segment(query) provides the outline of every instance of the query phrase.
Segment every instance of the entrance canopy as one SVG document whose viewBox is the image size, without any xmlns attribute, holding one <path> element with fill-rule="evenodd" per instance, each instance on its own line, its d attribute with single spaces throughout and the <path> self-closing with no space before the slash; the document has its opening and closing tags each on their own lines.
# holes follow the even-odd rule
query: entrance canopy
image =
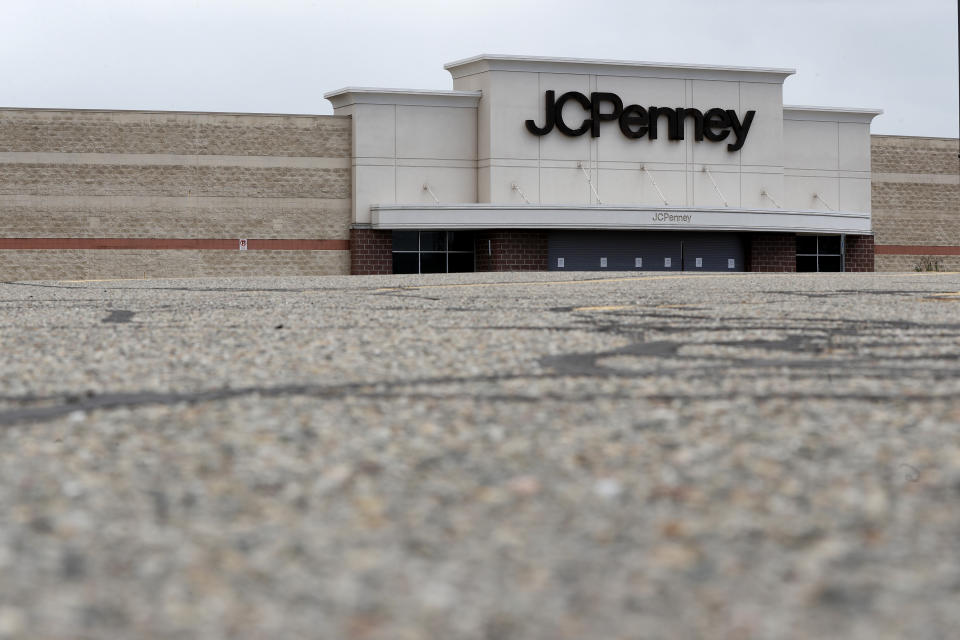
<svg viewBox="0 0 960 640">
<path fill-rule="evenodd" d="M 850 234 L 871 235 L 870 213 L 811 210 L 753 209 L 603 205 L 586 206 L 564 205 L 439 204 L 435 205 L 413 204 L 385 204 L 371 206 L 371 228 L 384 230 L 421 229 L 473 230 L 480 229 L 586 229 L 601 230 L 614 229 L 649 230 L 748 231 Z"/>
</svg>

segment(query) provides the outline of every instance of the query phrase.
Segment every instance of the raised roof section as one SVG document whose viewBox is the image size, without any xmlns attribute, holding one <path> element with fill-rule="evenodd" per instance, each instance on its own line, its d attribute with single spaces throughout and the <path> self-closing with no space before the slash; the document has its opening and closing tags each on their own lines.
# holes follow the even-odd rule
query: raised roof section
<svg viewBox="0 0 960 640">
<path fill-rule="evenodd" d="M 854 122 L 861 123 L 870 123 L 872 119 L 883 113 L 883 109 L 867 108 L 846 108 L 800 105 L 784 105 L 783 110 L 784 119 L 822 121 Z"/>
<path fill-rule="evenodd" d="M 785 78 L 795 73 L 795 69 L 705 65 L 691 64 L 552 57 L 541 57 L 488 54 L 482 54 L 443 65 L 455 78 L 491 71 L 537 72 L 646 77 L 660 77 L 698 79 L 720 79 L 746 81 L 782 83 Z"/>
<path fill-rule="evenodd" d="M 483 92 L 475 91 L 428 90 L 356 87 L 348 87 L 325 93 L 324 97 L 332 103 L 335 108 L 340 108 L 355 104 L 371 104 L 431 106 L 476 107 Z"/>
</svg>

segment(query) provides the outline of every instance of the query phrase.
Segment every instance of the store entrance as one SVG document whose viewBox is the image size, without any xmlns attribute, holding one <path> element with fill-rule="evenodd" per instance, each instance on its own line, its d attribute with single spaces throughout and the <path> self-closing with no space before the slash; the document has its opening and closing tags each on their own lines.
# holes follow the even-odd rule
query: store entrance
<svg viewBox="0 0 960 640">
<path fill-rule="evenodd" d="M 844 247 L 843 236 L 837 235 L 796 235 L 796 272 L 838 272 L 843 271 L 844 253 Z"/>
<path fill-rule="evenodd" d="M 629 231 L 621 232 L 599 231 L 558 231 L 550 231 L 548 238 L 548 269 L 562 271 L 728 271 L 744 271 L 744 242 L 738 233 Z"/>
<path fill-rule="evenodd" d="M 392 236 L 393 274 L 447 273 L 471 272 L 475 270 L 474 257 L 474 240 L 472 232 L 458 231 L 393 231 Z"/>
</svg>

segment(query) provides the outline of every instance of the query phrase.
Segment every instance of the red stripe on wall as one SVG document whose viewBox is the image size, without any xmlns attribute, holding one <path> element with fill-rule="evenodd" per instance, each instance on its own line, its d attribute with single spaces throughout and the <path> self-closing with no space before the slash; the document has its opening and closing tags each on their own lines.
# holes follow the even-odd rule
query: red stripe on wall
<svg viewBox="0 0 960 640">
<path fill-rule="evenodd" d="M 960 255 L 960 246 L 933 246 L 911 245 L 875 245 L 875 254 L 892 255 Z"/>
<path fill-rule="evenodd" d="M 41 249 L 81 249 L 86 250 L 109 249 L 145 250 L 239 250 L 240 239 L 189 239 L 167 238 L 0 238 L 0 249 L 24 249 L 28 250 Z M 349 240 L 277 239 L 248 239 L 248 250 L 293 250 L 308 251 L 349 250 Z"/>
</svg>

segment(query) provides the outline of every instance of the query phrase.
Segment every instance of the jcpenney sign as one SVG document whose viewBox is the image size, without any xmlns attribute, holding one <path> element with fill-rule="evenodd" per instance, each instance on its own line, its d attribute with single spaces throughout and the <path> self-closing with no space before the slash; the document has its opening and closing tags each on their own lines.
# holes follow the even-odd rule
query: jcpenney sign
<svg viewBox="0 0 960 640">
<path fill-rule="evenodd" d="M 746 112 L 742 123 L 734 109 L 711 108 L 705 112 L 693 108 L 645 107 L 634 104 L 625 107 L 620 97 L 614 93 L 594 92 L 588 97 L 580 92 L 567 92 L 556 98 L 553 89 L 545 92 L 544 126 L 537 126 L 533 119 L 525 122 L 527 130 L 538 136 L 546 135 L 555 127 L 562 133 L 569 136 L 580 136 L 590 131 L 592 137 L 599 137 L 601 122 L 617 121 L 622 134 L 633 139 L 647 137 L 652 140 L 658 138 L 658 123 L 662 117 L 666 117 L 668 129 L 668 140 L 684 140 L 684 123 L 689 118 L 693 119 L 695 141 L 701 141 L 705 138 L 710 141 L 719 142 L 725 140 L 733 133 L 734 141 L 727 145 L 728 151 L 736 151 L 742 148 L 756 112 L 752 110 Z M 576 128 L 572 128 L 563 119 L 563 108 L 569 100 L 578 103 L 588 114 Z"/>
</svg>

